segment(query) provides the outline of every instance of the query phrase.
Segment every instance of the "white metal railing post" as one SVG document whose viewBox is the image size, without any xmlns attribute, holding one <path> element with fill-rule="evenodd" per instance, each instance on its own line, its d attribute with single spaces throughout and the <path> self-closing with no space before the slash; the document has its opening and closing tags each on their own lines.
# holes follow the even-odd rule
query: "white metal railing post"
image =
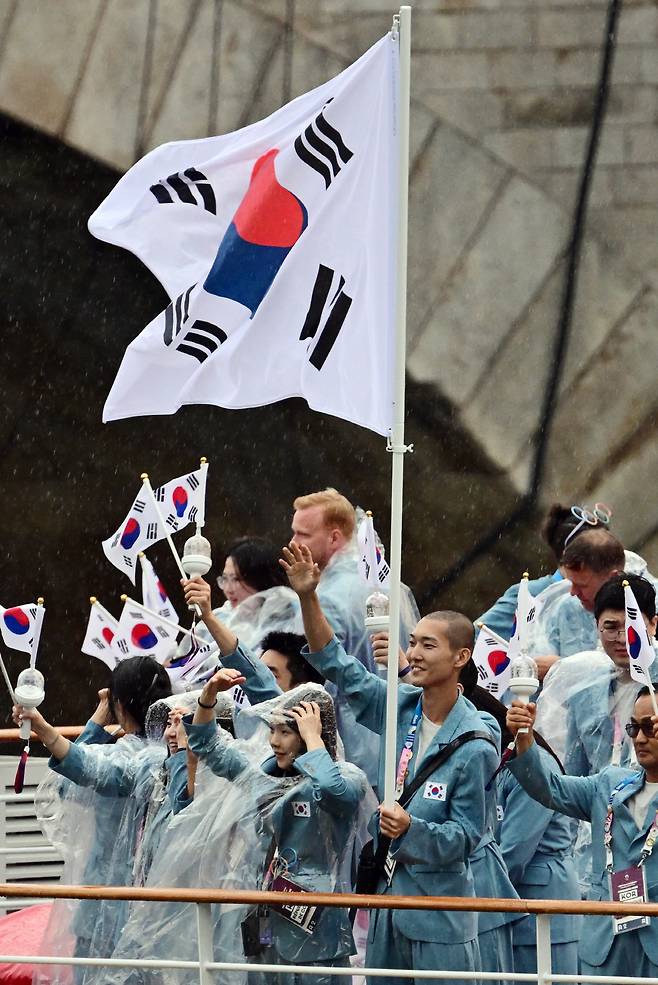
<svg viewBox="0 0 658 985">
<path fill-rule="evenodd" d="M 551 985 L 552 981 L 552 967 L 550 914 L 538 914 L 536 917 L 536 941 L 538 985 Z"/>
<path fill-rule="evenodd" d="M 213 947 L 213 929 L 211 909 L 211 903 L 197 903 L 196 907 L 199 963 L 199 979 L 200 985 L 213 985 L 214 979 L 213 972 L 207 968 L 207 963 L 212 963 L 214 958 Z"/>
</svg>

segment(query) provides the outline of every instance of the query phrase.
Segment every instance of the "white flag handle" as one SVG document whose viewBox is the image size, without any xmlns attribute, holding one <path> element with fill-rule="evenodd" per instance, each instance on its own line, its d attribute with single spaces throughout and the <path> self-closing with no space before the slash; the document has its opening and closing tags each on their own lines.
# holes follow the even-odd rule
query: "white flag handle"
<svg viewBox="0 0 658 985">
<path fill-rule="evenodd" d="M 653 708 L 654 716 L 658 716 L 658 706 L 655 689 L 654 685 L 648 673 L 645 670 L 645 675 Z"/>
<path fill-rule="evenodd" d="M 172 537 L 168 530 L 156 499 L 147 473 L 142 473 L 141 478 L 146 489 L 149 495 L 159 521 L 161 525 L 175 561 L 182 578 L 187 580 L 187 575 L 182 565 L 181 559 L 174 544 Z M 202 615 L 199 606 L 195 603 L 194 608 L 199 618 Z"/>
</svg>

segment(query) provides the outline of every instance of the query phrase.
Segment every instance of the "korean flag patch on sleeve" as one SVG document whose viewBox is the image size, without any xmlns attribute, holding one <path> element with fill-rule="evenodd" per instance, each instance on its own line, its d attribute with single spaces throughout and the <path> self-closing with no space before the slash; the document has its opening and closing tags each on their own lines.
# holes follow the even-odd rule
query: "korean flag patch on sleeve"
<svg viewBox="0 0 658 985">
<path fill-rule="evenodd" d="M 423 796 L 426 799 L 437 801 L 445 801 L 447 798 L 447 789 L 446 784 L 440 783 L 433 781 L 428 781 L 425 785 Z"/>
<path fill-rule="evenodd" d="M 296 801 L 292 802 L 293 815 L 296 817 L 310 818 L 311 814 L 310 807 L 310 802 Z"/>
</svg>

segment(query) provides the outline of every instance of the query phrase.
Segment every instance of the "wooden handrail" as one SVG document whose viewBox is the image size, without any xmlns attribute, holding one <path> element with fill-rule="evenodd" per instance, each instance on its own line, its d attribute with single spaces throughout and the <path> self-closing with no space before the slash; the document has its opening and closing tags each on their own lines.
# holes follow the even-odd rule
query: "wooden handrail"
<svg viewBox="0 0 658 985">
<path fill-rule="evenodd" d="M 99 886 L 79 886 L 44 884 L 13 884 L 0 884 L 0 896 L 60 899 L 94 899 L 196 903 L 280 904 L 283 900 L 291 904 L 368 909 L 439 910 L 493 912 L 515 912 L 523 914 L 570 914 L 630 916 L 639 914 L 658 917 L 658 903 L 626 904 L 607 901 L 540 900 L 458 897 L 441 897 L 320 893 L 287 893 L 251 890 L 224 890 Z"/>
</svg>

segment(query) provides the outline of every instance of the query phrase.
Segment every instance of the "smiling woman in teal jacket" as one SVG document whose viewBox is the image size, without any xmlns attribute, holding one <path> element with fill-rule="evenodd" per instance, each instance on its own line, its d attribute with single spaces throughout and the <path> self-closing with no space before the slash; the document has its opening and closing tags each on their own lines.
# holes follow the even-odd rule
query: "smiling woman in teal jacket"
<svg viewBox="0 0 658 985">
<path fill-rule="evenodd" d="M 217 775 L 240 783 L 242 788 L 258 791 L 258 775 L 282 779 L 282 788 L 267 814 L 263 814 L 264 885 L 275 889 L 282 888 L 281 879 L 305 891 L 348 891 L 350 887 L 342 884 L 341 872 L 345 858 L 349 859 L 360 803 L 367 793 L 367 781 L 362 771 L 350 763 L 337 763 L 337 737 L 333 701 L 320 685 L 303 685 L 259 706 L 257 712 L 269 721 L 272 755 L 258 767 L 215 726 L 213 708 L 218 692 L 243 681 L 236 672 L 227 669 L 219 671 L 203 688 L 192 724 L 186 723 L 190 749 Z M 262 960 L 341 966 L 347 966 L 355 949 L 347 911 L 329 907 L 316 913 L 312 927 L 305 929 L 291 921 L 281 910 L 271 908 L 268 914 L 260 914 L 259 930 Z M 303 975 L 304 983 L 318 985 L 329 981 L 328 977 Z M 293 982 L 296 976 L 278 975 L 278 982 Z"/>
</svg>

